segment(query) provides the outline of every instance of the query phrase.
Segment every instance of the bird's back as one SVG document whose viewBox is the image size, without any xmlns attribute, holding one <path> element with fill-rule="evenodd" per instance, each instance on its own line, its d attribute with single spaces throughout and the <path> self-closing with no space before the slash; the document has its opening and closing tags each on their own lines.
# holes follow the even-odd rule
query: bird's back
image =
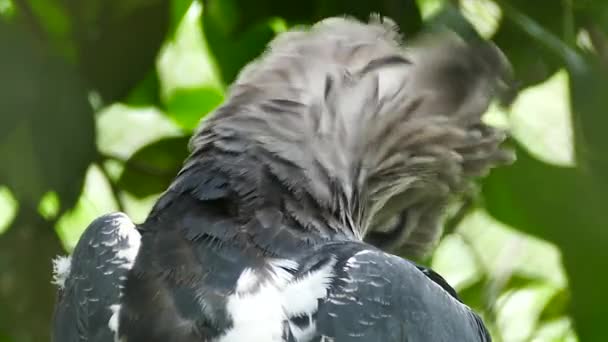
<svg viewBox="0 0 608 342">
<path fill-rule="evenodd" d="M 119 331 L 131 342 L 156 341 L 196 342 L 205 341 L 229 342 L 236 341 L 266 342 L 365 341 L 401 342 L 406 341 L 490 341 L 489 336 L 479 318 L 455 298 L 454 291 L 436 274 L 398 257 L 383 252 L 365 243 L 347 240 L 318 242 L 301 249 L 276 248 L 263 252 L 258 244 L 247 242 L 247 232 L 240 230 L 214 206 L 203 205 L 190 195 L 182 194 L 163 210 L 161 216 L 142 225 L 142 244 L 147 247 L 139 251 L 136 265 L 132 268 L 135 254 L 140 244 L 138 232 L 125 215 L 115 214 L 99 218 L 88 227 L 72 255 L 71 267 L 61 288 L 55 316 L 54 341 L 113 341 Z M 279 219 L 270 226 L 261 224 L 257 229 L 266 229 L 276 235 L 284 223 Z M 296 245 L 295 236 L 284 236 L 274 244 Z"/>
<path fill-rule="evenodd" d="M 248 226 L 245 231 L 222 215 L 222 210 L 203 204 L 190 195 L 182 193 L 163 209 L 162 215 L 142 225 L 142 250 L 126 284 L 125 299 L 122 303 L 120 332 L 131 342 L 170 340 L 180 342 L 210 341 L 225 342 L 241 341 L 262 342 L 363 341 L 403 342 L 408 341 L 489 341 L 489 337 L 479 318 L 454 297 L 454 291 L 436 274 L 398 257 L 383 252 L 363 242 L 344 240 L 317 242 L 291 250 L 279 247 L 263 250 L 259 244 L 248 239 L 250 232 L 263 228 L 278 236 L 285 223 L 278 212 L 273 225 L 263 225 L 264 220 L 258 221 L 259 227 Z M 273 244 L 298 245 L 297 236 L 284 235 Z"/>
</svg>

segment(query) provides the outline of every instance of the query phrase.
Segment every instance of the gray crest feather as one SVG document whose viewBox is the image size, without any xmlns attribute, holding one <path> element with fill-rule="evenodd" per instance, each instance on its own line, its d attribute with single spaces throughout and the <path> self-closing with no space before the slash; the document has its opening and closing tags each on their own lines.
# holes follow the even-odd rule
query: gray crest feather
<svg viewBox="0 0 608 342">
<path fill-rule="evenodd" d="M 329 18 L 311 27 L 281 34 L 271 43 L 267 52 L 243 70 L 230 91 L 227 102 L 203 123 L 191 142 L 193 154 L 184 168 L 214 157 L 224 172 L 250 184 L 247 193 L 248 200 L 255 202 L 265 197 L 282 196 L 282 205 L 295 219 L 313 227 L 325 225 L 336 230 L 346 230 L 361 240 L 398 216 L 402 219 L 388 241 L 376 241 L 388 249 L 406 245 L 414 255 L 426 251 L 440 233 L 440 220 L 448 199 L 464 189 L 473 177 L 480 176 L 491 167 L 510 160 L 512 156 L 499 147 L 505 134 L 483 124 L 481 117 L 509 74 L 508 64 L 498 49 L 488 44 L 468 44 L 449 32 L 416 39 L 404 46 L 393 22 L 386 18 L 374 17 L 369 24 L 346 18 Z M 272 176 L 286 190 L 280 194 L 268 193 L 261 178 Z M 245 167 L 242 160 L 253 160 L 253 169 Z"/>
</svg>

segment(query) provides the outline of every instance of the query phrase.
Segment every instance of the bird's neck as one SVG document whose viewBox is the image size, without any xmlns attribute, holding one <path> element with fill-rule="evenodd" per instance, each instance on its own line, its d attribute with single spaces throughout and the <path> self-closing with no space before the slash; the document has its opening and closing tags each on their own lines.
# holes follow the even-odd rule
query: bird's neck
<svg viewBox="0 0 608 342">
<path fill-rule="evenodd" d="M 271 254 L 288 255 L 304 247 L 330 241 L 359 240 L 353 232 L 341 223 L 330 210 L 324 208 L 306 193 L 292 188 L 286 188 L 284 183 L 268 174 L 263 165 L 254 161 L 247 161 L 243 159 L 233 163 L 224 158 L 221 166 L 204 159 L 188 164 L 176 179 L 168 191 L 159 199 L 148 220 L 154 220 L 161 215 L 172 218 L 178 217 L 188 225 L 185 230 L 194 236 L 205 235 L 216 240 L 237 242 L 252 245 Z"/>
</svg>

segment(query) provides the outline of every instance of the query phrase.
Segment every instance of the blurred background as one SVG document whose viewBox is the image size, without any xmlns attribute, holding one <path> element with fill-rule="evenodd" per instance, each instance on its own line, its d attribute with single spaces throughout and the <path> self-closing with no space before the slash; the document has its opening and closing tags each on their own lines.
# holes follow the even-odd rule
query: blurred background
<svg viewBox="0 0 608 342">
<path fill-rule="evenodd" d="M 478 191 L 455 204 L 447 217 L 446 232 L 434 254 L 426 262 L 443 275 L 460 293 L 464 301 L 483 315 L 496 341 L 607 341 L 608 225 L 604 216 L 608 209 L 608 93 L 608 0 L 334 0 L 285 1 L 281 0 L 0 0 L 0 342 L 48 341 L 55 290 L 51 284 L 51 258 L 71 251 L 88 223 L 101 214 L 121 210 L 139 222 L 176 173 L 187 154 L 187 142 L 199 120 L 219 104 L 241 67 L 263 51 L 265 44 L 277 34 L 294 25 L 311 23 L 330 15 L 349 14 L 366 20 L 370 12 L 379 12 L 396 20 L 406 38 L 420 31 L 451 28 L 467 39 L 491 38 L 512 61 L 521 91 L 510 108 L 491 107 L 486 116 L 488 122 L 509 129 L 513 135 L 509 142 L 519 155 L 515 165 L 495 170 L 478 185 Z"/>
</svg>

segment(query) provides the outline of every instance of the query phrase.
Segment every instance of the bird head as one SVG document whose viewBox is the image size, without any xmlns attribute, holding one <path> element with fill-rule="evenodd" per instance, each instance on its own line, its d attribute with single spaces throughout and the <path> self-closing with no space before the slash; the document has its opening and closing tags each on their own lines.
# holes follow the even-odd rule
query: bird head
<svg viewBox="0 0 608 342">
<path fill-rule="evenodd" d="M 441 220 L 447 201 L 464 190 L 472 179 L 484 174 L 489 168 L 512 160 L 512 155 L 500 148 L 504 133 L 483 123 L 481 117 L 493 98 L 507 89 L 510 72 L 509 64 L 497 48 L 489 43 L 467 43 L 450 33 L 433 34 L 403 43 L 391 19 L 374 17 L 368 24 L 346 18 L 329 18 L 311 27 L 283 33 L 270 43 L 268 51 L 242 71 L 230 90 L 226 102 L 204 121 L 191 141 L 192 155 L 185 167 L 204 165 L 227 178 L 238 215 L 248 216 L 264 207 L 275 206 L 306 231 L 333 232 L 371 242 L 385 249 L 407 246 L 412 255 L 423 253 L 432 246 L 441 230 Z"/>
</svg>

